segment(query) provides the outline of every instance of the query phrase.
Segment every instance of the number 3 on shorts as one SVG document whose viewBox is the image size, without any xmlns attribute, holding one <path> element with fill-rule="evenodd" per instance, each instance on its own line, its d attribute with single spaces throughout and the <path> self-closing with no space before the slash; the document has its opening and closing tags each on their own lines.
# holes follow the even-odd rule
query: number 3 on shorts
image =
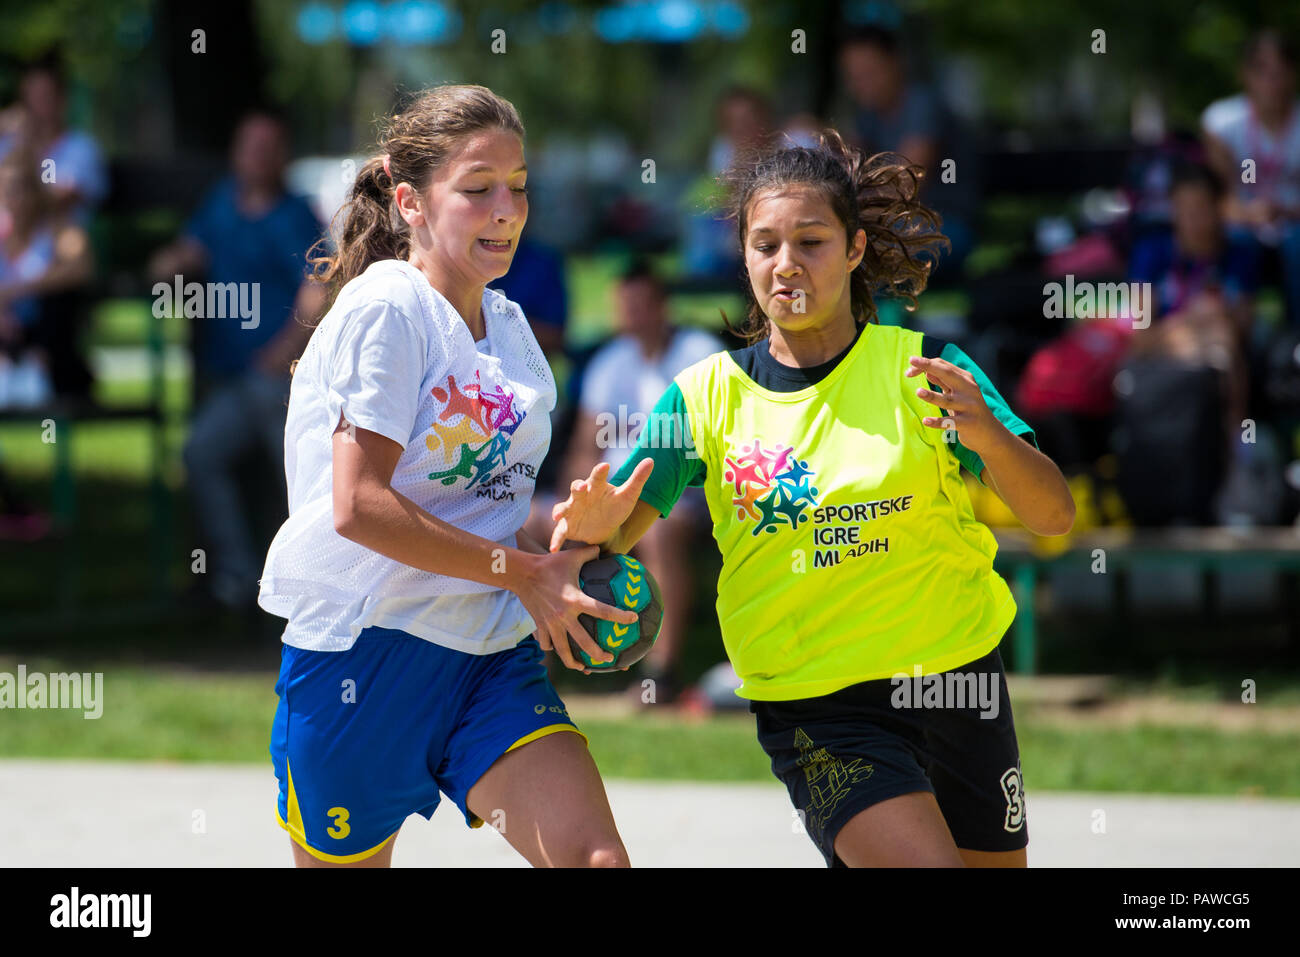
<svg viewBox="0 0 1300 957">
<path fill-rule="evenodd" d="M 1004 831 L 1013 832 L 1020 830 L 1024 823 L 1025 811 L 1020 771 L 1018 767 L 1012 767 L 1003 774 L 1000 781 L 1007 803 Z"/>
<path fill-rule="evenodd" d="M 334 819 L 335 826 L 327 827 L 327 832 L 332 838 L 341 839 L 347 837 L 350 832 L 350 827 L 348 823 L 349 813 L 347 809 L 342 807 L 333 807 L 326 812 L 328 816 Z"/>
</svg>

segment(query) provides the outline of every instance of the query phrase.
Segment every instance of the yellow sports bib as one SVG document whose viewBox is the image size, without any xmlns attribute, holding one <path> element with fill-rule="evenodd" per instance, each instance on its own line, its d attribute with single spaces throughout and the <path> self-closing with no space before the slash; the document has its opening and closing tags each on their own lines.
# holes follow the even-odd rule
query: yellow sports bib
<svg viewBox="0 0 1300 957">
<path fill-rule="evenodd" d="M 821 381 L 797 392 L 773 392 L 758 385 L 723 351 L 684 370 L 675 379 L 686 405 L 694 447 L 705 468 L 705 492 L 724 566 L 718 582 L 717 610 L 725 647 L 742 684 L 738 695 L 763 701 L 821 696 L 862 681 L 944 671 L 970 662 L 995 648 L 1017 611 L 1006 582 L 992 569 L 997 543 L 988 528 L 975 519 L 956 456 L 944 444 L 944 433 L 921 423 L 939 410 L 914 395 L 923 377 L 905 378 L 909 356 L 921 355 L 921 332 L 867 324 L 850 353 Z"/>
</svg>

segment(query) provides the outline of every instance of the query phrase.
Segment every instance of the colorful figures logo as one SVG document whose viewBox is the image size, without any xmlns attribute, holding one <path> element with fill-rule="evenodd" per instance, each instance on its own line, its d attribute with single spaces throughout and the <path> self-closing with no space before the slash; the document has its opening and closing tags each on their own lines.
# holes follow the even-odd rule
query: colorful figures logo
<svg viewBox="0 0 1300 957">
<path fill-rule="evenodd" d="M 812 471 L 793 454 L 793 447 L 777 445 L 774 449 L 763 449 L 760 440 L 756 439 L 751 443 L 742 445 L 738 456 L 725 456 L 724 480 L 734 487 L 733 505 L 738 506 L 738 517 L 758 520 L 752 534 L 757 536 L 761 530 L 774 534 L 780 524 L 796 528 L 809 517 L 804 513 L 808 506 L 816 506 L 818 490 L 811 485 Z"/>
<path fill-rule="evenodd" d="M 431 393 L 444 406 L 432 425 L 425 444 L 432 451 L 442 448 L 444 464 L 456 463 L 446 470 L 430 473 L 429 478 L 450 486 L 462 477 L 470 479 L 466 488 L 470 488 L 483 480 L 498 465 L 504 466 L 510 439 L 524 419 L 515 406 L 515 394 L 505 391 L 499 384 L 493 392 L 484 391 L 479 382 L 458 387 L 454 375 L 448 375 L 445 385 L 432 388 Z"/>
</svg>

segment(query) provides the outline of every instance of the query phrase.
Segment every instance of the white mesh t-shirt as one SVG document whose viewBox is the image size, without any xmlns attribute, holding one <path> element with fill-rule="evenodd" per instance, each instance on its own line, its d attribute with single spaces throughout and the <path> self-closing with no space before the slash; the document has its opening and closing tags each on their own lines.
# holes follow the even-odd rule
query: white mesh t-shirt
<svg viewBox="0 0 1300 957">
<path fill-rule="evenodd" d="M 439 519 L 510 548 L 528 514 L 536 473 L 549 445 L 556 388 L 552 374 L 520 308 L 495 290 L 485 289 L 482 302 L 487 338 L 476 343 L 462 318 L 414 265 L 398 260 L 384 260 L 346 284 L 308 343 L 292 379 L 285 435 L 285 461 L 290 515 L 272 542 L 260 584 L 259 605 L 288 620 L 283 642 L 310 650 L 347 650 L 366 626 L 392 627 L 459 651 L 483 655 L 511 648 L 536 627 L 514 593 L 490 585 L 426 572 L 398 562 L 339 535 L 334 528 L 332 500 L 332 435 L 340 417 L 403 445 L 391 487 Z"/>
</svg>

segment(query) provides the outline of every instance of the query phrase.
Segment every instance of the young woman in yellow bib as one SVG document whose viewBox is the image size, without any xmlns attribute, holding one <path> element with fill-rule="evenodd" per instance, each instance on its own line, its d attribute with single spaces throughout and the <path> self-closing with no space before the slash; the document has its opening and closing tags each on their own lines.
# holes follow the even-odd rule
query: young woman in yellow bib
<svg viewBox="0 0 1300 957">
<path fill-rule="evenodd" d="M 1064 535 L 1074 524 L 1074 503 L 1061 473 L 980 369 L 955 345 L 906 329 L 876 325 L 874 297 L 884 292 L 914 302 L 944 241 L 936 215 L 916 199 L 921 171 L 894 154 L 865 157 L 828 130 L 816 148 L 774 149 L 740 162 L 726 177 L 752 295 L 744 349 L 714 354 L 681 372 L 659 401 L 631 456 L 613 477 L 600 465 L 554 511 L 553 551 L 569 540 L 601 545 L 603 553 L 627 552 L 689 485 L 704 487 L 723 563 L 716 601 L 722 635 L 776 776 L 787 785 L 798 818 L 831 866 L 1025 866 L 1028 835 L 1019 753 L 998 645 L 1016 613 L 1012 594 L 992 566 L 997 542 L 975 517 L 961 473 L 963 466 L 1001 497 L 1026 527 L 1041 535 Z"/>
</svg>

